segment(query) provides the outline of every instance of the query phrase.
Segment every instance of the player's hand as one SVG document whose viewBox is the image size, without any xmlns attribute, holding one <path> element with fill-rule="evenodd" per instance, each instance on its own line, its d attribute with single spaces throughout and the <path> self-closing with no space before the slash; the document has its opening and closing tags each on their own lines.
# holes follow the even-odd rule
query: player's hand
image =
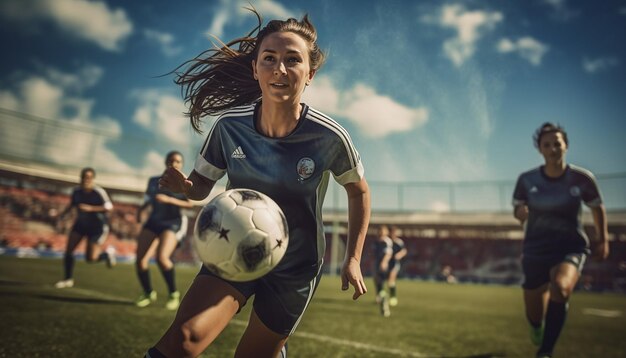
<svg viewBox="0 0 626 358">
<path fill-rule="evenodd" d="M 515 212 L 515 216 L 522 224 L 527 220 L 529 213 L 528 207 L 525 205 L 520 205 L 516 207 Z"/>
<path fill-rule="evenodd" d="M 353 301 L 357 299 L 368 291 L 367 290 L 362 274 L 359 261 L 351 257 L 345 261 L 341 270 L 342 290 L 344 291 L 348 290 L 350 284 L 354 287 Z"/>
<path fill-rule="evenodd" d="M 93 210 L 92 206 L 87 204 L 82 203 L 78 205 L 78 209 L 81 211 L 86 212 L 92 212 Z"/>
<path fill-rule="evenodd" d="M 159 186 L 172 192 L 177 193 L 182 193 L 186 194 L 191 187 L 193 186 L 193 182 L 189 181 L 185 175 L 179 170 L 172 167 L 167 167 L 159 180 Z"/>
</svg>

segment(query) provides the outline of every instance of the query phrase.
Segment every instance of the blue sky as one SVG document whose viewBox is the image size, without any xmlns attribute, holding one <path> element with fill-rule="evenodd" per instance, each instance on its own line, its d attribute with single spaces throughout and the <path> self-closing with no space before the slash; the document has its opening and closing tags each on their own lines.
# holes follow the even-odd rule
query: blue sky
<svg viewBox="0 0 626 358">
<path fill-rule="evenodd" d="M 626 172 L 626 40 L 626 1 L 521 0 L 517 1 L 338 1 L 250 0 L 266 19 L 296 17 L 308 12 L 318 29 L 320 46 L 329 52 L 328 60 L 304 95 L 304 101 L 338 120 L 350 133 L 363 159 L 368 181 L 406 181 L 514 180 L 519 173 L 542 162 L 530 139 L 534 130 L 544 121 L 558 122 L 567 129 L 571 146 L 567 160 L 600 174 Z M 255 18 L 243 8 L 249 1 L 171 1 L 3 0 L 0 4 L 0 38 L 4 46 L 0 60 L 0 107 L 46 118 L 94 126 L 112 135 L 98 150 L 101 170 L 155 174 L 163 168 L 163 155 L 172 148 L 181 149 L 187 156 L 186 171 L 190 170 L 202 137 L 191 132 L 179 91 L 169 76 L 161 76 L 210 46 L 208 33 L 227 40 L 246 34 L 255 24 Z M 57 160 L 71 162 L 72 152 Z"/>
</svg>

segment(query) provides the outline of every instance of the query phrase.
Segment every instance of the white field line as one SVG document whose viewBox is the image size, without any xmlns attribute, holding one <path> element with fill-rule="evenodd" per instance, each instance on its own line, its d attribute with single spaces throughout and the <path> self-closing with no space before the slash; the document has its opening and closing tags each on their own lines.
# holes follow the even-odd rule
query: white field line
<svg viewBox="0 0 626 358">
<path fill-rule="evenodd" d="M 341 339 L 301 331 L 297 331 L 292 335 L 295 336 L 310 339 L 326 343 L 330 343 L 375 352 L 410 357 L 427 357 L 427 356 L 418 352 L 409 352 L 398 349 L 388 348 L 357 342 Z M 248 322 L 240 320 L 234 319 L 230 322 L 239 325 L 246 326 Z"/>
<path fill-rule="evenodd" d="M 296 331 L 293 336 L 314 340 L 325 343 L 329 343 L 339 345 L 346 346 L 367 351 L 407 357 L 428 357 L 425 354 L 414 351 L 410 352 L 397 349 L 381 347 L 374 345 L 347 340 L 301 331 Z M 75 292 L 83 294 L 87 296 L 124 302 L 133 302 L 127 298 L 102 293 L 98 291 L 73 287 L 73 288 L 62 289 L 71 292 Z M 246 326 L 248 322 L 237 319 L 232 319 L 231 323 L 241 326 Z"/>
<path fill-rule="evenodd" d="M 594 308 L 586 308 L 582 310 L 582 313 L 586 315 L 593 315 L 601 317 L 610 318 L 615 318 L 620 317 L 622 316 L 622 312 L 618 310 L 609 310 Z"/>
</svg>

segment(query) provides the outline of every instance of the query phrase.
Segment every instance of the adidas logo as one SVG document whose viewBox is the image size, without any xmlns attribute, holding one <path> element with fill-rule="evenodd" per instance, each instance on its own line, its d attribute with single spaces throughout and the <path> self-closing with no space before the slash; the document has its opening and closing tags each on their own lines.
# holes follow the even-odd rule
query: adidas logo
<svg viewBox="0 0 626 358">
<path fill-rule="evenodd" d="M 246 157 L 246 156 L 241 147 L 242 146 L 238 146 L 234 151 L 231 156 L 232 158 L 241 159 L 245 159 Z"/>
<path fill-rule="evenodd" d="M 538 188 L 535 186 L 533 186 L 529 191 L 530 193 L 534 193 L 538 192 Z"/>
</svg>

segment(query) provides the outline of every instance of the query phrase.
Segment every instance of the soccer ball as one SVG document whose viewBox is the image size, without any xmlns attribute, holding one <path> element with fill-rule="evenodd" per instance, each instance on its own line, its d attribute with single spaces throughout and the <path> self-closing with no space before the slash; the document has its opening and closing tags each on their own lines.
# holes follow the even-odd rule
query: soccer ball
<svg viewBox="0 0 626 358">
<path fill-rule="evenodd" d="M 234 281 L 248 281 L 256 279 L 268 273 L 279 263 L 286 251 L 288 243 L 288 226 L 284 214 L 278 205 L 268 196 L 260 192 L 248 189 L 232 189 L 221 193 L 204 206 L 198 215 L 196 220 L 192 242 L 196 253 L 205 266 L 213 273 L 227 280 Z"/>
</svg>

